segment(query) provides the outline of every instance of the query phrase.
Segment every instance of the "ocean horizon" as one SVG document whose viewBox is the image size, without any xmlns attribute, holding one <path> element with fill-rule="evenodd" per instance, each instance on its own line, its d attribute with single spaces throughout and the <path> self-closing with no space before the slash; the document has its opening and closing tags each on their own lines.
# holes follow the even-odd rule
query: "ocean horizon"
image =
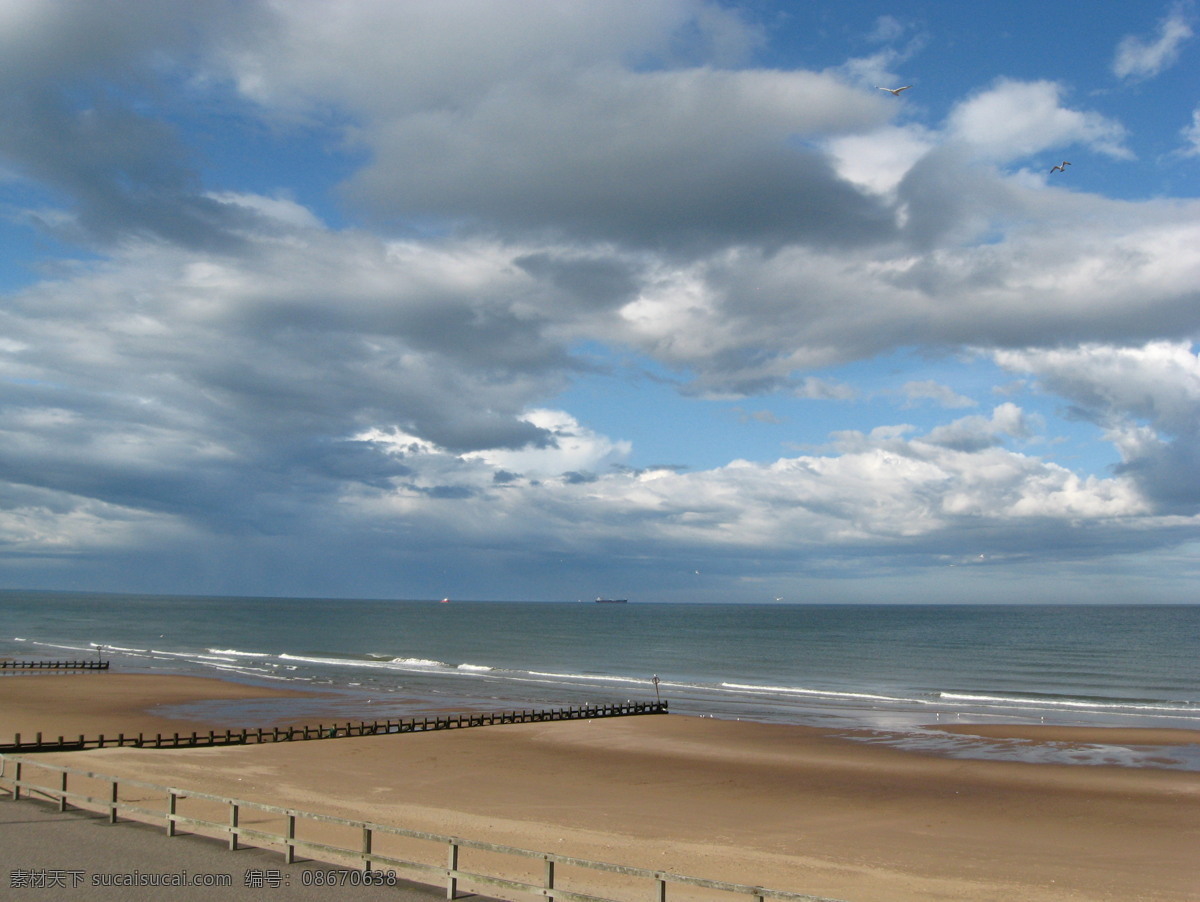
<svg viewBox="0 0 1200 902">
<path fill-rule="evenodd" d="M 761 604 L 459 601 L 148 595 L 0 590 L 0 658 L 106 658 L 118 672 L 187 674 L 322 691 L 312 715 L 347 720 L 408 716 L 433 710 L 509 710 L 663 698 L 674 713 L 853 730 L 859 738 L 940 754 L 1137 766 L 1163 750 L 963 740 L 930 727 L 956 722 L 1200 729 L 1200 605 Z M 220 703 L 222 716 L 252 727 L 275 715 L 280 702 Z M 1172 750 L 1175 766 L 1200 770 L 1200 748 L 1188 746 Z"/>
</svg>

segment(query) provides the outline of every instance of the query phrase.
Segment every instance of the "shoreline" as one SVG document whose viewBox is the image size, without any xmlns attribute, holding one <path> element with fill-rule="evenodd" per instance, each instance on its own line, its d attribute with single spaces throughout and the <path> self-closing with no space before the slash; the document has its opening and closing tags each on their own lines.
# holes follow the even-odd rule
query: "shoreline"
<svg viewBox="0 0 1200 902">
<path fill-rule="evenodd" d="M 148 733 L 252 727 L 300 726 L 318 719 L 342 722 L 375 719 L 357 693 L 338 688 L 306 688 L 280 687 L 242 678 L 179 674 L 50 672 L 0 676 L 0 742 L 15 733 L 71 736 L 142 732 Z M 919 724 L 919 731 L 953 736 L 1067 746 L 1122 745 L 1167 747 L 1200 745 L 1200 730 L 1180 728 L 1058 725 L 1013 723 L 934 723 Z M 833 727 L 676 714 L 671 716 L 802 730 L 833 737 L 869 738 L 898 732 L 865 727 Z M 454 706 L 414 707 L 415 715 L 476 711 L 478 706 Z M 390 708 L 402 699 L 388 699 Z M 343 710 L 348 703 L 355 712 Z"/>
<path fill-rule="evenodd" d="M 978 736 L 984 738 L 1018 740 L 1032 742 L 1051 742 L 1082 745 L 1115 743 L 1124 745 L 1167 746 L 1200 744 L 1200 731 L 1177 728 L 1111 727 L 1106 726 L 1086 727 L 1063 725 L 1003 724 L 951 724 L 927 724 L 922 728 L 954 734 Z"/>
<path fill-rule="evenodd" d="M 310 742 L 177 750 L 117 748 L 37 756 L 53 763 L 268 803 L 613 862 L 862 902 L 1106 900 L 1132 898 L 1178 902 L 1200 896 L 1200 875 L 1192 861 L 1200 836 L 1200 774 L 1170 770 L 953 759 L 853 741 L 842 730 L 667 715 L 503 726 Z M 309 694 L 193 677 L 89 674 L 0 679 L 0 723 L 40 724 L 44 733 L 91 733 L 97 717 L 117 717 L 156 728 L 165 721 L 160 708 L 218 698 L 237 703 L 264 699 L 270 704 Z M 953 731 L 983 729 L 1028 741 L 1085 742 L 1114 737 L 1101 728 L 954 727 Z M 223 723 L 197 720 L 206 731 Z M 1156 737 L 1192 742 L 1191 735 Z"/>
<path fill-rule="evenodd" d="M 0 676 L 0 743 L 19 733 L 27 740 L 40 732 L 47 737 L 162 733 L 297 726 L 397 718 L 396 707 L 405 708 L 404 696 L 391 697 L 375 713 L 361 693 L 344 687 L 284 687 L 247 677 L 179 674 L 106 673 L 41 673 Z M 680 714 L 673 716 L 809 730 L 854 745 L 879 745 L 902 753 L 954 760 L 987 759 L 1035 764 L 1060 763 L 1075 766 L 1102 766 L 1109 764 L 1136 769 L 1180 769 L 1200 773 L 1200 730 L 1169 727 L 1088 726 L 1014 723 L 926 723 L 909 730 L 889 730 L 866 727 L 835 727 Z M 409 698 L 410 713 L 417 716 L 502 710 L 474 705 L 428 705 Z M 1071 753 L 1105 748 L 1141 749 L 1146 753 L 1133 762 L 1117 762 Z M 1187 749 L 1195 760 L 1182 768 L 1169 757 L 1179 749 Z M 940 737 L 956 741 L 954 746 L 927 737 Z"/>
</svg>

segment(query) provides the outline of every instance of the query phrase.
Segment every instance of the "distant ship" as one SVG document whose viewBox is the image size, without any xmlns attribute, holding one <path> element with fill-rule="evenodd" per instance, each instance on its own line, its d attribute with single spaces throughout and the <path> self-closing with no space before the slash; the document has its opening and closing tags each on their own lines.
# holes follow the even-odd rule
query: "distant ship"
<svg viewBox="0 0 1200 902">
<path fill-rule="evenodd" d="M 612 599 L 597 597 L 594 603 L 611 604 L 623 604 L 628 603 L 628 599 Z"/>
</svg>

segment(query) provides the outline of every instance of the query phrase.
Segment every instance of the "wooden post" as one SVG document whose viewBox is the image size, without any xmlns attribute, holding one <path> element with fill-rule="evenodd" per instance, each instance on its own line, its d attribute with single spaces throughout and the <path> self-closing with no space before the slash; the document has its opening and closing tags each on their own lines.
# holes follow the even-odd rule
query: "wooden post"
<svg viewBox="0 0 1200 902">
<path fill-rule="evenodd" d="M 285 863 L 292 864 L 295 862 L 295 846 L 294 842 L 295 838 L 296 816 L 294 813 L 289 813 L 287 819 L 287 829 L 285 855 Z"/>
<path fill-rule="evenodd" d="M 371 827 L 365 824 L 363 826 L 362 845 L 363 871 L 371 871 L 372 833 Z"/>
<path fill-rule="evenodd" d="M 555 863 L 553 859 L 548 856 L 545 858 L 544 879 L 545 897 L 552 902 L 554 898 L 553 892 L 555 879 Z"/>
<path fill-rule="evenodd" d="M 110 806 L 109 823 L 113 824 L 117 823 L 118 781 L 113 779 L 111 785 Z"/>
<path fill-rule="evenodd" d="M 657 878 L 657 902 L 667 902 L 667 881 L 661 876 Z"/>
<path fill-rule="evenodd" d="M 67 772 L 64 770 L 61 774 L 61 781 L 60 786 L 61 792 L 59 800 L 58 810 L 61 812 L 66 810 L 67 781 L 68 777 Z"/>
<path fill-rule="evenodd" d="M 22 766 L 22 762 L 18 760 L 16 766 L 13 787 L 13 800 L 15 801 L 20 799 L 21 776 Z"/>
<path fill-rule="evenodd" d="M 177 793 L 172 789 L 169 793 L 168 804 L 168 811 L 166 828 L 167 836 L 172 837 L 176 835 L 176 825 L 175 816 L 177 812 Z"/>
<path fill-rule="evenodd" d="M 458 869 L 459 859 L 459 846 L 454 840 L 450 840 L 447 878 L 447 900 L 455 900 L 457 897 L 457 878 L 456 873 Z"/>
<path fill-rule="evenodd" d="M 238 847 L 238 835 L 237 830 L 238 826 L 239 814 L 238 805 L 231 801 L 230 818 L 230 827 L 229 850 L 236 851 Z"/>
</svg>

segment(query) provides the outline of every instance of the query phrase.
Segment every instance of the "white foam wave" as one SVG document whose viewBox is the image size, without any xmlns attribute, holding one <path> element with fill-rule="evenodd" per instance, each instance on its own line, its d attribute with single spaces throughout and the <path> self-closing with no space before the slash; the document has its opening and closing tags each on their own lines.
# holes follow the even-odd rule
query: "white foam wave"
<svg viewBox="0 0 1200 902">
<path fill-rule="evenodd" d="M 94 651 L 96 646 L 94 644 L 89 646 L 80 646 L 40 642 L 35 641 L 30 643 L 41 647 L 54 648 L 76 651 Z M 103 646 L 106 648 L 109 646 Z"/>
<path fill-rule="evenodd" d="M 528 675 L 553 679 L 586 681 L 593 682 L 606 682 L 644 685 L 651 684 L 649 679 L 590 674 L 561 673 L 551 672 L 527 671 Z"/>
<path fill-rule="evenodd" d="M 278 656 L 280 660 L 295 661 L 304 663 L 354 667 L 363 667 L 378 668 L 387 666 L 386 662 L 370 661 L 356 661 L 351 659 L 329 658 L 310 656 L 302 656 L 283 653 Z"/>
<path fill-rule="evenodd" d="M 456 670 L 464 672 L 481 673 L 492 672 L 494 668 L 484 665 L 479 665 L 465 663 L 457 665 Z"/>
<path fill-rule="evenodd" d="M 1104 702 L 1079 699 L 1048 699 L 1044 698 L 995 696 L 959 693 L 941 692 L 939 697 L 945 700 L 1002 705 L 1008 707 L 1037 707 L 1085 709 L 1110 711 L 1145 711 L 1165 713 L 1199 713 L 1196 707 L 1189 705 L 1175 705 L 1163 703 Z"/>
<path fill-rule="evenodd" d="M 402 658 L 398 657 L 390 660 L 389 664 L 413 667 L 432 668 L 444 668 L 448 666 L 445 663 L 435 660 L 415 658 Z"/>
<path fill-rule="evenodd" d="M 799 687 L 754 685 L 722 682 L 720 687 L 743 692 L 752 692 L 764 694 L 779 694 L 842 699 L 854 699 L 872 701 L 905 702 L 918 702 L 922 700 L 867 693 L 812 689 Z"/>
<path fill-rule="evenodd" d="M 210 648 L 206 650 L 211 654 L 241 657 L 266 658 L 273 656 L 268 653 L 250 652 L 242 651 L 234 649 L 218 649 Z"/>
</svg>

